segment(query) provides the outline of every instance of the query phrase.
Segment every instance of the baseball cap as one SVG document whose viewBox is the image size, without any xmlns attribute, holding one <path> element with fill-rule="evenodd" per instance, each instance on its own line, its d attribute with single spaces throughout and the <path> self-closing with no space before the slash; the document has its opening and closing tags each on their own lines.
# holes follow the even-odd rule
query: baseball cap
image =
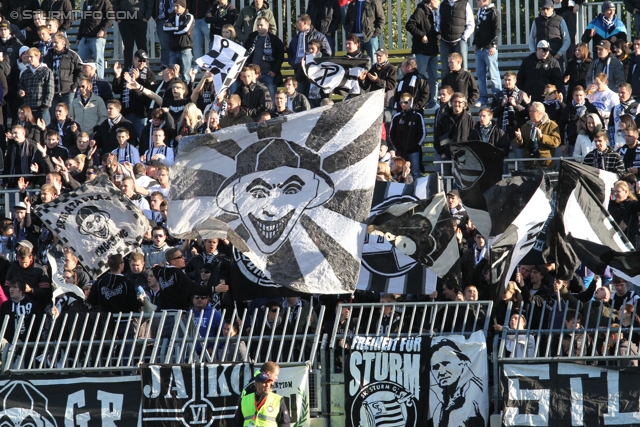
<svg viewBox="0 0 640 427">
<path fill-rule="evenodd" d="M 27 248 L 32 251 L 33 251 L 33 244 L 29 241 L 25 239 L 17 243 L 18 246 L 22 246 Z"/>
<path fill-rule="evenodd" d="M 22 46 L 19 50 L 19 56 L 23 56 L 21 55 L 29 50 L 29 47 L 27 46 Z"/>
<path fill-rule="evenodd" d="M 543 9 L 548 8 L 554 8 L 554 4 L 553 0 L 544 0 L 541 5 L 540 7 Z"/>
<path fill-rule="evenodd" d="M 388 51 L 385 47 L 381 47 L 374 53 L 377 54 L 383 54 L 388 56 Z"/>
<path fill-rule="evenodd" d="M 10 28 L 9 23 L 5 21 L 1 21 L 3 22 L 0 22 L 0 28 Z"/>
<path fill-rule="evenodd" d="M 605 40 L 601 40 L 597 45 L 596 48 L 611 49 L 611 45 L 609 41 Z"/>
<path fill-rule="evenodd" d="M 605 1 L 602 6 L 602 10 L 603 12 L 609 9 L 615 8 L 615 6 L 613 2 L 611 1 Z"/>
<path fill-rule="evenodd" d="M 94 62 L 82 62 L 79 64 L 85 66 L 89 66 L 95 69 L 97 69 L 97 64 Z"/>
<path fill-rule="evenodd" d="M 27 208 L 24 202 L 19 202 L 14 206 L 14 210 L 26 210 Z"/>
<path fill-rule="evenodd" d="M 550 46 L 549 42 L 545 40 L 542 40 L 537 43 L 537 48 L 545 50 L 550 50 Z"/>
<path fill-rule="evenodd" d="M 255 382 L 263 383 L 268 381 L 272 379 L 271 378 L 269 374 L 265 372 L 262 372 L 255 377 Z"/>
<path fill-rule="evenodd" d="M 139 61 L 146 62 L 148 58 L 147 52 L 141 48 L 134 53 L 134 55 Z"/>
<path fill-rule="evenodd" d="M 460 198 L 459 191 L 455 189 L 454 190 L 450 190 L 447 194 L 447 196 L 451 195 Z"/>
</svg>

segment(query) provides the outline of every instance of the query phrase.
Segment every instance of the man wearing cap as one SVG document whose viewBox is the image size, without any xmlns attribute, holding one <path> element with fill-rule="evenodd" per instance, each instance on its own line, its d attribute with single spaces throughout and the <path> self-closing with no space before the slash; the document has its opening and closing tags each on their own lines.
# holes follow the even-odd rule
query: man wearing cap
<svg viewBox="0 0 640 427">
<path fill-rule="evenodd" d="M 110 0 L 95 0 L 82 2 L 84 12 L 80 21 L 76 42 L 78 47 L 78 53 L 84 62 L 92 58 L 96 61 L 97 69 L 97 73 L 100 78 L 104 78 L 104 53 L 107 33 L 114 21 L 112 4 Z"/>
<path fill-rule="evenodd" d="M 606 74 L 608 79 L 608 87 L 613 90 L 617 91 L 618 86 L 626 81 L 624 73 L 624 67 L 620 60 L 611 53 L 611 43 L 606 40 L 601 40 L 596 47 L 597 55 L 593 61 L 591 67 L 588 72 L 586 78 L 587 87 L 594 83 L 595 76 L 601 73 Z"/>
<path fill-rule="evenodd" d="M 544 39 L 538 42 L 536 51 L 523 60 L 517 75 L 517 87 L 529 95 L 533 101 L 538 101 L 542 102 L 544 99 L 544 87 L 548 84 L 554 84 L 564 95 L 564 84 L 561 70 L 558 61 L 550 55 L 550 43 Z"/>
<path fill-rule="evenodd" d="M 127 69 L 131 67 L 131 60 L 135 43 L 138 49 L 146 53 L 147 47 L 147 22 L 151 19 L 153 10 L 155 4 L 154 0 L 113 0 L 113 7 L 115 11 L 119 12 L 118 19 L 118 28 L 120 32 L 124 46 L 123 54 L 125 59 L 124 68 Z M 126 12 L 126 18 L 122 19 L 120 15 Z"/>
<path fill-rule="evenodd" d="M 85 62 L 81 64 L 82 66 L 81 77 L 90 79 L 92 83 L 92 92 L 96 95 L 101 97 L 105 104 L 114 98 L 113 92 L 110 84 L 97 75 L 97 63 L 93 62 Z"/>
<path fill-rule="evenodd" d="M 38 231 L 33 225 L 31 219 L 31 204 L 27 198 L 24 202 L 20 202 L 14 206 L 14 212 L 15 216 L 13 220 L 14 228 L 15 240 L 16 244 L 27 239 L 32 245 L 36 245 L 38 241 L 38 236 L 37 238 Z"/>
<path fill-rule="evenodd" d="M 606 40 L 613 44 L 618 40 L 628 41 L 626 26 L 621 20 L 616 17 L 616 13 L 615 4 L 611 1 L 605 1 L 602 6 L 602 12 L 588 24 L 581 39 L 585 43 L 589 43 L 592 39 L 594 42 L 594 46 L 598 46 L 601 41 Z"/>
<path fill-rule="evenodd" d="M 63 33 L 56 33 L 53 37 L 52 48 L 44 57 L 42 62 L 53 71 L 54 81 L 54 94 L 52 104 L 49 112 L 51 117 L 55 117 L 55 108 L 60 102 L 70 105 L 77 88 L 77 82 L 81 73 L 81 59 L 79 55 L 72 50 L 68 49 L 66 37 Z"/>
<path fill-rule="evenodd" d="M 362 71 L 359 77 L 360 85 L 365 91 L 373 91 L 383 89 L 385 90 L 385 106 L 393 108 L 392 101 L 396 86 L 397 70 L 393 64 L 389 63 L 388 56 L 388 50 L 384 47 L 380 47 L 375 53 L 376 61 L 371 69 Z"/>
<path fill-rule="evenodd" d="M 544 0 L 541 7 L 541 11 L 539 16 L 535 18 L 531 25 L 531 29 L 529 39 L 529 48 L 531 52 L 536 52 L 539 42 L 544 40 L 548 42 L 552 57 L 556 59 L 561 65 L 563 62 L 563 56 L 569 47 L 571 43 L 568 27 L 563 18 L 555 13 L 554 4 L 553 0 Z M 533 93 L 527 92 L 533 96 Z"/>
<path fill-rule="evenodd" d="M 163 29 L 169 36 L 169 51 L 170 49 L 169 62 L 180 65 L 180 77 L 187 85 L 190 81 L 189 71 L 191 67 L 193 42 L 192 33 L 195 21 L 193 15 L 187 12 L 187 7 L 186 0 L 174 0 L 174 12 L 170 14 L 167 20 L 164 24 Z"/>
<path fill-rule="evenodd" d="M 5 294 L 9 295 L 8 289 L 10 281 L 14 279 L 18 279 L 23 280 L 26 284 L 26 293 L 31 296 L 38 307 L 42 310 L 51 302 L 52 294 L 52 290 L 49 278 L 45 270 L 40 264 L 36 263 L 33 254 L 33 245 L 27 240 L 17 243 L 16 254 L 16 260 L 12 263 L 7 272 L 5 279 Z"/>
<path fill-rule="evenodd" d="M 452 220 L 454 220 L 458 226 L 458 228 L 466 232 L 466 225 L 468 221 L 468 214 L 465 209 L 461 202 L 458 190 L 452 190 L 447 193 L 447 202 L 452 216 Z"/>
<path fill-rule="evenodd" d="M 255 391 L 247 394 L 243 396 L 236 412 L 234 419 L 234 427 L 257 427 L 261 426 L 286 427 L 290 427 L 291 423 L 289 412 L 284 399 L 271 391 L 275 380 L 268 372 L 261 372 L 254 378 Z"/>
<path fill-rule="evenodd" d="M 142 93 L 142 89 L 132 90 L 127 87 L 127 79 L 125 79 L 122 65 L 118 61 L 113 66 L 114 72 L 114 79 L 112 83 L 113 93 L 121 95 L 120 100 L 123 106 L 122 113 L 127 120 L 131 121 L 134 125 L 138 139 L 140 139 L 143 129 L 146 124 L 148 113 L 147 109 L 150 103 L 150 99 Z M 133 64 L 127 72 L 130 78 L 134 80 L 144 88 L 152 90 L 155 84 L 156 77 L 152 70 L 148 67 L 148 57 L 145 50 L 139 49 L 133 56 Z"/>
</svg>

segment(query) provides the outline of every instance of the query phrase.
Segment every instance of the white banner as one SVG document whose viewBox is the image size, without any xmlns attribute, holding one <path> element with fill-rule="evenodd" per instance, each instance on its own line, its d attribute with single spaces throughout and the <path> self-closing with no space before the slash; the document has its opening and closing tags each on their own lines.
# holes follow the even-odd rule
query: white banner
<svg viewBox="0 0 640 427">
<path fill-rule="evenodd" d="M 308 384 L 309 370 L 306 364 L 301 366 L 291 366 L 281 367 L 280 373 L 278 377 L 278 381 L 274 383 L 273 390 L 279 395 L 286 399 L 287 407 L 290 413 L 292 425 L 296 427 L 310 427 L 310 410 Z"/>
</svg>

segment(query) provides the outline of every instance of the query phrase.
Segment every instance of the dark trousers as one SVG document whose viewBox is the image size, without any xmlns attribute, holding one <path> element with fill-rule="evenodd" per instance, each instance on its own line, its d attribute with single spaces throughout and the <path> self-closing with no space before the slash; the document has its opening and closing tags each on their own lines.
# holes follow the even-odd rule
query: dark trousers
<svg viewBox="0 0 640 427">
<path fill-rule="evenodd" d="M 576 43 L 575 43 L 577 27 L 577 14 L 573 12 L 573 7 L 569 7 L 556 10 L 556 13 L 563 17 L 568 29 L 569 33 L 570 41 L 570 45 L 566 53 L 567 63 L 573 56 L 575 51 Z"/>
<path fill-rule="evenodd" d="M 134 42 L 135 42 L 137 49 L 143 49 L 146 53 L 147 49 L 147 40 L 146 36 L 147 30 L 147 23 L 141 20 L 123 20 L 118 24 L 124 46 L 124 69 L 127 70 L 131 67 L 133 54 Z"/>
</svg>

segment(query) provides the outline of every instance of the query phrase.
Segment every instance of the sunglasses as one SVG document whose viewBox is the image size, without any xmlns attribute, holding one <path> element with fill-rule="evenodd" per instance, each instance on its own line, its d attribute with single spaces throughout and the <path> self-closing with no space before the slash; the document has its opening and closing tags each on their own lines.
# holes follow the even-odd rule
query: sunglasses
<svg viewBox="0 0 640 427">
<path fill-rule="evenodd" d="M 181 259 L 186 257 L 182 254 L 183 255 L 180 255 L 172 259 L 172 260 L 176 260 Z"/>
<path fill-rule="evenodd" d="M 203 274 L 211 274 L 211 271 L 205 270 L 201 270 L 200 273 Z"/>
<path fill-rule="evenodd" d="M 206 296 L 198 296 L 194 295 L 193 298 L 197 300 L 204 300 L 209 298 Z"/>
<path fill-rule="evenodd" d="M 154 239 L 155 238 L 164 237 L 164 234 L 153 234 Z"/>
<path fill-rule="evenodd" d="M 406 105 L 410 103 L 407 101 L 400 101 L 399 104 L 402 105 Z"/>
<path fill-rule="evenodd" d="M 96 173 L 91 171 L 89 171 L 85 173 L 87 174 L 85 175 L 96 175 Z"/>
<path fill-rule="evenodd" d="M 543 95 L 546 96 L 550 95 L 554 95 L 557 93 L 555 92 L 543 92 Z"/>
<path fill-rule="evenodd" d="M 278 311 L 278 309 L 274 308 L 273 308 L 268 311 L 272 313 L 277 313 Z"/>
</svg>

